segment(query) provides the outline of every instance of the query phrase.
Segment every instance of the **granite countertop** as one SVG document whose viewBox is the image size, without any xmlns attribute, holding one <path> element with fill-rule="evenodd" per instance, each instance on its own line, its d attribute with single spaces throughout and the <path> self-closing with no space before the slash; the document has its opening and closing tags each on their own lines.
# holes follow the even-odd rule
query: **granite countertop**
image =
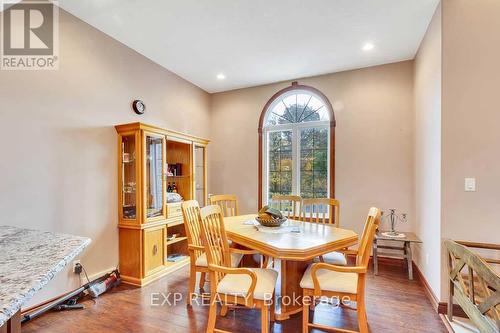
<svg viewBox="0 0 500 333">
<path fill-rule="evenodd" d="M 64 234 L 25 229 L 9 226 L 0 226 L 0 327 L 18 311 L 36 292 L 42 288 L 59 272 L 90 244 L 91 240 L 88 238 Z"/>
</svg>

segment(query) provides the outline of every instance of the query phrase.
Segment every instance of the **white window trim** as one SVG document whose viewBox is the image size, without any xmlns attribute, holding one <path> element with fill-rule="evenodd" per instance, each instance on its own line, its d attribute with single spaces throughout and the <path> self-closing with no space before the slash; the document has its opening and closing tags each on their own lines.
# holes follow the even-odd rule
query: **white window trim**
<svg viewBox="0 0 500 333">
<path fill-rule="evenodd" d="M 262 191 L 263 205 L 268 205 L 268 186 L 269 182 L 268 171 L 269 170 L 268 157 L 269 153 L 268 148 L 268 139 L 269 133 L 289 130 L 292 131 L 292 161 L 294 162 L 292 170 L 292 194 L 296 195 L 300 195 L 300 178 L 298 175 L 300 171 L 300 138 L 299 134 L 301 129 L 308 128 L 326 128 L 328 132 L 327 149 L 327 197 L 330 196 L 331 167 L 330 162 L 331 147 L 330 132 L 330 120 L 323 121 L 318 121 L 298 123 L 274 125 L 265 127 L 263 129 L 262 152 L 263 150 L 263 163 L 262 168 L 263 172 Z"/>
</svg>

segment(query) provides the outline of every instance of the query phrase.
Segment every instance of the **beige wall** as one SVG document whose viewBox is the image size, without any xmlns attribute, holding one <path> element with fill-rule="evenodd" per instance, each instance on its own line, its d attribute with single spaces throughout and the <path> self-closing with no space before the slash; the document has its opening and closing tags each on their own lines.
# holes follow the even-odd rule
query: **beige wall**
<svg viewBox="0 0 500 333">
<path fill-rule="evenodd" d="M 441 297 L 441 282 L 440 278 L 441 262 L 441 211 L 441 52 L 441 8 L 439 5 L 425 35 L 415 59 L 414 82 L 415 116 L 415 230 L 417 234 L 423 241 L 422 245 L 414 246 L 415 253 L 414 260 L 426 278 L 436 297 Z"/>
<path fill-rule="evenodd" d="M 500 19 L 500 2 L 496 0 L 471 1 L 467 0 L 443 0 L 443 76 L 442 123 L 442 237 L 481 242 L 500 243 L 500 222 L 498 216 L 500 209 L 500 126 L 499 92 L 500 88 Z M 477 181 L 477 192 L 464 192 L 464 177 L 475 177 Z"/>
<path fill-rule="evenodd" d="M 412 230 L 414 217 L 413 176 L 414 169 L 413 156 L 413 61 L 392 64 L 302 79 L 298 83 L 312 86 L 323 92 L 334 105 L 337 123 L 336 132 L 336 196 L 341 202 L 341 225 L 361 231 L 368 209 L 372 205 L 385 209 L 393 207 L 409 213 L 411 224 L 401 228 Z M 258 123 L 262 108 L 274 93 L 290 84 L 289 82 L 268 85 L 216 94 L 212 98 L 211 136 L 209 180 L 211 193 L 234 193 L 239 197 L 242 213 L 256 212 L 257 207 L 258 183 Z"/>
<path fill-rule="evenodd" d="M 19 72 L 0 71 L 0 97 L 2 101 L 0 131 L 3 157 L 0 161 L 3 224 L 90 236 L 94 241 L 82 256 L 82 261 L 91 275 L 115 267 L 118 259 L 118 246 L 116 200 L 116 135 L 113 124 L 141 121 L 213 139 L 209 152 L 209 187 L 211 193 L 234 193 L 238 195 L 243 213 L 256 212 L 258 190 L 258 120 L 263 106 L 274 93 L 291 83 L 285 82 L 210 95 L 70 15 L 62 12 L 60 26 L 61 52 L 60 70 L 52 72 L 33 71 Z M 360 231 L 369 205 L 375 205 L 385 209 L 393 207 L 409 213 L 410 223 L 400 229 L 416 231 L 425 242 L 416 249 L 416 260 L 437 296 L 446 299 L 445 274 L 439 274 L 440 238 L 448 238 L 499 243 L 500 227 L 496 213 L 500 207 L 500 160 L 498 152 L 500 114 L 497 109 L 500 83 L 500 22 L 500 3 L 496 0 L 443 0 L 442 15 L 438 9 L 415 60 L 303 79 L 298 82 L 320 89 L 334 105 L 337 122 L 336 135 L 336 197 L 342 201 L 341 222 L 343 226 Z M 79 283 L 67 269 L 34 299 L 33 303 L 75 287 Z M 131 113 L 130 102 L 137 97 L 147 103 L 147 113 L 141 117 Z M 464 177 L 477 177 L 477 192 L 464 192 Z"/>
<path fill-rule="evenodd" d="M 90 237 L 94 240 L 81 258 L 90 275 L 116 266 L 118 262 L 116 140 L 115 124 L 140 121 L 205 137 L 209 137 L 209 117 L 210 95 L 72 16 L 61 11 L 60 22 L 60 71 L 0 71 L 0 95 L 1 105 L 0 138 L 2 145 L 2 156 L 0 160 L 1 224 L 69 233 Z M 78 280 L 66 270 L 33 301 L 59 294 L 68 289 L 76 287 Z M 142 98 L 147 106 L 146 115 L 137 117 L 131 109 L 130 104 L 134 98 Z"/>
</svg>

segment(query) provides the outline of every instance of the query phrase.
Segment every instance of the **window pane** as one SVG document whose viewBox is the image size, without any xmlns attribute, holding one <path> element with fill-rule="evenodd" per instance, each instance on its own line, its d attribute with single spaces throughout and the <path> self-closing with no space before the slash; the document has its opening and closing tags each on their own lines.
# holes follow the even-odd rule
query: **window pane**
<svg viewBox="0 0 500 333">
<path fill-rule="evenodd" d="M 270 112 L 267 119 L 267 123 L 265 123 L 269 126 L 273 126 L 279 124 L 279 119 L 280 117 L 274 113 Z"/>
<path fill-rule="evenodd" d="M 268 190 L 269 200 L 275 195 L 286 195 L 292 193 L 292 173 L 293 169 L 292 140 L 292 131 L 278 131 L 269 133 L 268 138 L 268 163 L 269 167 L 268 174 Z"/>
<path fill-rule="evenodd" d="M 272 113 L 268 115 L 268 121 L 267 125 L 273 125 L 291 123 L 293 122 L 293 119 L 291 119 L 288 113 L 288 109 L 286 105 L 281 101 L 278 101 L 278 102 L 270 112 Z M 275 123 L 271 123 L 271 121 L 273 122 Z"/>
<path fill-rule="evenodd" d="M 327 149 L 328 147 L 328 129 L 324 128 L 320 129 L 315 129 L 314 132 L 314 148 L 319 149 Z"/>
<path fill-rule="evenodd" d="M 281 145 L 280 149 L 281 151 L 288 150 L 292 151 L 292 132 L 290 131 L 283 131 L 279 132 L 281 135 Z"/>
<path fill-rule="evenodd" d="M 301 194 L 313 192 L 313 172 L 311 171 L 302 171 L 301 174 Z"/>
<path fill-rule="evenodd" d="M 313 161 L 313 169 L 316 171 L 326 171 L 328 166 L 327 159 L 327 150 L 325 149 L 317 149 L 319 150 L 314 150 Z"/>
<path fill-rule="evenodd" d="M 308 129 L 303 129 L 301 132 L 301 149 L 309 149 L 314 148 L 314 129 L 312 128 L 306 128 Z"/>
<path fill-rule="evenodd" d="M 280 154 L 280 171 L 285 172 L 291 172 L 292 170 L 292 152 L 291 150 L 289 151 L 282 151 Z"/>
<path fill-rule="evenodd" d="M 312 171 L 313 169 L 313 161 L 314 163 L 313 154 L 313 150 L 311 149 L 301 149 L 301 170 L 304 171 Z"/>
<path fill-rule="evenodd" d="M 280 185 L 280 183 L 279 172 L 270 172 L 269 175 L 269 192 L 275 193 L 279 193 Z"/>
<path fill-rule="evenodd" d="M 280 187 L 280 193 L 283 194 L 291 194 L 292 190 L 292 173 L 290 172 L 281 172 Z"/>
<path fill-rule="evenodd" d="M 280 157 L 279 152 L 274 151 L 270 151 L 269 154 L 269 171 L 279 171 L 280 165 Z"/>
<path fill-rule="evenodd" d="M 281 136 L 280 132 L 273 132 L 269 133 L 269 142 L 268 149 L 271 151 L 278 151 L 280 147 L 281 143 Z"/>
<path fill-rule="evenodd" d="M 327 192 L 327 173 L 324 171 L 316 172 L 315 170 L 314 175 L 314 180 L 313 185 L 314 189 L 315 197 L 319 197 L 318 194 Z"/>
<path fill-rule="evenodd" d="M 328 135 L 329 131 L 325 128 L 308 128 L 300 130 L 300 141 L 301 145 L 300 150 L 301 165 L 300 172 L 300 195 L 305 198 L 312 198 L 327 197 L 328 191 Z"/>
</svg>

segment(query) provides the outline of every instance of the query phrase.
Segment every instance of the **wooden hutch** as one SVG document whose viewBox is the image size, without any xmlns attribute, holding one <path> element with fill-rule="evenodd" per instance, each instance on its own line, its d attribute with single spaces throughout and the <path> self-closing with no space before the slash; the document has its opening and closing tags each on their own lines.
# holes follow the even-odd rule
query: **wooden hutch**
<svg viewBox="0 0 500 333">
<path fill-rule="evenodd" d="M 208 140 L 140 123 L 131 123 L 115 126 L 118 133 L 118 172 L 119 176 L 118 187 L 119 235 L 119 266 L 123 282 L 139 286 L 145 285 L 189 263 L 186 237 L 180 202 L 167 202 L 167 193 L 168 185 L 175 186 L 179 195 L 185 200 L 197 199 L 202 207 L 207 203 L 207 159 L 206 148 Z"/>
</svg>

